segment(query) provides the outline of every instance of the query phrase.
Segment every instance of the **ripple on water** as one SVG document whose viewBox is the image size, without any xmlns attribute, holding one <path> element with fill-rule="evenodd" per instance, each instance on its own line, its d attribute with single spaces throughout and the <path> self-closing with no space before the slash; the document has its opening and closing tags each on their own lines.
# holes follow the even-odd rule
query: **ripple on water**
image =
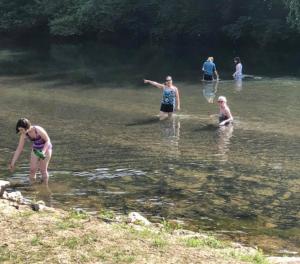
<svg viewBox="0 0 300 264">
<path fill-rule="evenodd" d="M 120 168 L 112 170 L 113 169 L 105 168 L 97 168 L 91 171 L 74 172 L 73 175 L 76 176 L 88 178 L 90 180 L 110 179 L 124 177 L 142 176 L 146 175 L 146 172 L 139 170 L 130 169 L 126 168 Z"/>
</svg>

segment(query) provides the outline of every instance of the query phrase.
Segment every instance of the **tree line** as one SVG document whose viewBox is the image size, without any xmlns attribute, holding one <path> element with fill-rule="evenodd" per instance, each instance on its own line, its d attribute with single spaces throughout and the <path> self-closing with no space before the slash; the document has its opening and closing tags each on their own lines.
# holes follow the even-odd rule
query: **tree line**
<svg viewBox="0 0 300 264">
<path fill-rule="evenodd" d="M 294 0 L 183 0 L 77 0 L 0 0 L 0 31 L 1 35 L 19 36 L 31 33 L 47 32 L 50 37 L 75 38 L 92 38 L 96 39 L 112 36 L 119 41 L 127 37 L 147 41 L 187 40 L 191 41 L 201 38 L 215 39 L 225 38 L 232 42 L 252 42 L 263 46 L 271 43 L 293 39 L 295 35 L 299 40 L 300 26 L 300 0 Z"/>
</svg>

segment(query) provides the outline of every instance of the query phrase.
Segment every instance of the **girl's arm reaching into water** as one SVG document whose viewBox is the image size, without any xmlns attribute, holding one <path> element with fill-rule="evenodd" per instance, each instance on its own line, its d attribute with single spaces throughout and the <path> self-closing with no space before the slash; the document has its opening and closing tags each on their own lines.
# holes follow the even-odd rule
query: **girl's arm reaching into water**
<svg viewBox="0 0 300 264">
<path fill-rule="evenodd" d="M 147 84 L 148 83 L 158 88 L 163 89 L 164 87 L 164 85 L 153 81 L 144 79 L 144 83 Z"/>
<path fill-rule="evenodd" d="M 9 165 L 10 172 L 11 171 L 13 171 L 15 167 L 15 164 L 23 150 L 25 142 L 26 135 L 25 134 L 21 133 L 19 140 L 18 146 Z"/>
</svg>

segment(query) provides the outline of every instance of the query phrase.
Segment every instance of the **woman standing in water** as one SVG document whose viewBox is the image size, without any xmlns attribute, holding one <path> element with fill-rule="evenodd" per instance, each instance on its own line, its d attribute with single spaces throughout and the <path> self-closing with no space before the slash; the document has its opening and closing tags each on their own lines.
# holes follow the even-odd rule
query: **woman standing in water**
<svg viewBox="0 0 300 264">
<path fill-rule="evenodd" d="M 175 109 L 180 110 L 180 99 L 179 92 L 177 87 L 173 85 L 172 77 L 171 76 L 167 76 L 164 84 L 162 84 L 149 80 L 145 80 L 144 78 L 144 83 L 148 83 L 154 86 L 163 90 L 162 101 L 161 99 L 160 116 L 160 120 L 162 120 L 168 117 L 171 117 Z"/>
<path fill-rule="evenodd" d="M 36 173 L 38 168 L 40 169 L 42 176 L 42 183 L 48 184 L 49 175 L 48 172 L 48 165 L 51 158 L 52 152 L 52 145 L 49 137 L 46 131 L 42 127 L 38 126 L 32 126 L 30 121 L 26 118 L 22 118 L 17 121 L 16 128 L 16 133 L 20 133 L 19 143 L 17 148 L 10 163 L 9 167 L 12 172 L 15 168 L 15 164 L 23 150 L 26 139 L 32 140 L 32 147 L 30 163 L 30 181 L 35 183 L 36 177 Z"/>
<path fill-rule="evenodd" d="M 219 126 L 223 126 L 232 123 L 233 119 L 233 117 L 229 108 L 227 104 L 227 100 L 225 96 L 219 96 L 218 100 L 219 108 Z"/>
<path fill-rule="evenodd" d="M 236 80 L 242 80 L 242 71 L 243 65 L 242 67 L 241 61 L 239 57 L 235 57 L 234 59 L 235 67 L 235 72 L 233 74 L 233 78 Z"/>
</svg>

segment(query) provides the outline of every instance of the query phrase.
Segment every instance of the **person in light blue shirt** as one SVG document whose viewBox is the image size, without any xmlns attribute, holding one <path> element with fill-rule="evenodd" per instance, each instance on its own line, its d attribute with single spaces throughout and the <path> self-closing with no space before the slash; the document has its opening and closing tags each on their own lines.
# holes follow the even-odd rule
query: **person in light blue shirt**
<svg viewBox="0 0 300 264">
<path fill-rule="evenodd" d="M 208 58 L 203 64 L 202 70 L 203 72 L 203 80 L 207 81 L 211 81 L 214 80 L 214 75 L 215 75 L 217 80 L 219 80 L 219 76 L 214 63 L 214 58 L 212 57 L 208 57 Z"/>
</svg>

